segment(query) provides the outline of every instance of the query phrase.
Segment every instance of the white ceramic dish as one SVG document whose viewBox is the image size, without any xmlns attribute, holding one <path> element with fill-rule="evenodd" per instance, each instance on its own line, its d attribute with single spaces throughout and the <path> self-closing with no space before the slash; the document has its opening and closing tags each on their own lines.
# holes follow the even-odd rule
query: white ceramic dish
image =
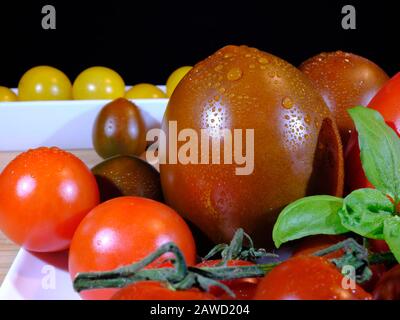
<svg viewBox="0 0 400 320">
<path fill-rule="evenodd" d="M 21 249 L 14 261 L 0 288 L 0 300 L 73 300 L 80 299 L 79 295 L 73 289 L 71 280 L 67 268 L 68 257 L 67 252 L 41 254 L 33 253 Z"/>
<path fill-rule="evenodd" d="M 41 146 L 57 146 L 64 149 L 88 149 L 92 148 L 92 129 L 95 118 L 99 111 L 108 101 L 104 100 L 82 100 L 80 101 L 54 101 L 22 102 L 0 103 L 0 151 L 15 151 L 24 150 Z M 134 101 L 140 109 L 147 126 L 155 126 L 160 122 L 166 107 L 168 99 L 142 99 Z"/>
<path fill-rule="evenodd" d="M 92 127 L 98 111 L 109 101 L 97 100 L 95 101 L 57 101 L 0 103 L 0 151 L 20 151 L 41 146 L 57 146 L 64 149 L 92 149 Z M 71 280 L 67 271 L 67 253 L 35 254 L 21 249 L 11 267 L 0 288 L 0 299 L 79 299 L 78 295 L 73 291 Z M 133 101 L 138 105 L 147 124 L 151 126 L 156 126 L 161 122 L 167 103 L 169 99 L 145 99 Z"/>
</svg>

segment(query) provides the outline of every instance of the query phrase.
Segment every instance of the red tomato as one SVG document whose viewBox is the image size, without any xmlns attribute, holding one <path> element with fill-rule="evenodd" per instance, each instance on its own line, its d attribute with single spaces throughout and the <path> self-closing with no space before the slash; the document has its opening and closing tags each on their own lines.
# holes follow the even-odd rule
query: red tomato
<svg viewBox="0 0 400 320">
<path fill-rule="evenodd" d="M 300 241 L 300 242 L 295 249 L 293 256 L 308 256 L 312 255 L 316 252 L 322 250 L 331 246 L 341 241 L 345 240 L 345 237 L 340 235 L 339 236 L 331 235 L 318 235 L 314 236 L 308 237 Z M 326 258 L 330 259 L 339 257 L 344 253 L 343 250 L 339 250 L 324 256 Z"/>
<path fill-rule="evenodd" d="M 254 296 L 257 285 L 259 282 L 259 278 L 244 278 L 242 279 L 222 281 L 222 283 L 226 285 L 235 293 L 236 297 L 235 299 L 242 300 L 249 300 Z M 215 286 L 210 288 L 210 293 L 216 296 L 221 299 L 229 300 L 233 298 L 219 287 Z M 231 267 L 238 266 L 250 266 L 255 264 L 249 261 L 237 260 L 231 260 L 227 262 L 227 266 Z M 222 260 L 208 260 L 200 263 L 195 266 L 197 267 L 214 267 L 219 264 Z"/>
<path fill-rule="evenodd" d="M 394 129 L 399 136 L 400 132 L 400 73 L 398 73 L 384 85 L 369 103 L 367 107 L 377 110 L 383 117 L 388 125 Z M 360 157 L 360 152 L 358 142 L 358 135 L 354 132 L 350 138 L 349 142 L 345 151 L 346 186 L 349 192 L 361 188 L 368 188 L 373 187 L 367 179 L 362 168 Z"/>
<path fill-rule="evenodd" d="M 370 265 L 369 267 L 372 272 L 372 276 L 370 280 L 360 285 L 368 292 L 372 292 L 380 280 L 387 270 L 387 267 L 383 264 L 373 264 L 375 265 Z"/>
<path fill-rule="evenodd" d="M 400 300 L 400 265 L 397 265 L 385 273 L 376 286 L 373 292 L 373 298 L 376 300 Z"/>
<path fill-rule="evenodd" d="M 379 253 L 383 253 L 391 251 L 388 245 L 385 240 L 381 240 L 369 239 L 370 249 L 372 252 Z"/>
<path fill-rule="evenodd" d="M 31 251 L 46 252 L 63 250 L 69 247 L 72 237 L 80 222 L 90 210 L 99 203 L 99 193 L 95 178 L 83 162 L 73 155 L 57 148 L 39 148 L 34 150 L 30 150 L 21 154 L 8 164 L 0 176 L 0 229 L 13 241 Z"/>
<path fill-rule="evenodd" d="M 195 244 L 190 230 L 181 217 L 173 210 L 164 204 L 148 199 L 136 197 L 120 197 L 105 202 L 93 209 L 85 218 L 79 226 L 72 240 L 69 256 L 69 269 L 72 279 L 78 272 L 101 271 L 110 270 L 139 261 L 167 242 L 173 242 L 181 249 L 188 264 L 194 264 L 196 255 Z M 84 299 L 109 299 L 116 289 L 102 289 L 100 290 L 90 290 L 81 292 Z M 164 258 L 173 257 L 164 255 L 158 260 L 151 264 L 150 267 L 159 267 Z"/>
<path fill-rule="evenodd" d="M 357 285 L 355 289 L 345 289 L 342 285 L 343 276 L 334 265 L 324 258 L 312 256 L 301 256 L 294 257 L 284 262 L 276 267 L 262 279 L 258 287 L 254 298 L 257 300 L 370 300 L 372 296 Z"/>
<path fill-rule="evenodd" d="M 362 166 L 360 156 L 360 151 L 358 141 L 358 134 L 354 131 L 351 135 L 346 149 L 344 154 L 345 156 L 345 187 L 347 194 L 355 190 L 362 188 L 374 188 L 372 184 L 368 180 L 365 175 Z"/>
<path fill-rule="evenodd" d="M 168 288 L 161 283 L 153 281 L 143 281 L 145 282 L 140 282 L 129 285 L 117 291 L 111 298 L 113 300 L 216 300 L 216 297 L 209 293 L 201 291 L 197 289 L 183 290 L 178 290 L 174 291 Z"/>
<path fill-rule="evenodd" d="M 370 102 L 367 106 L 380 112 L 386 121 L 392 124 L 394 129 L 398 132 L 400 132 L 400 111 L 399 107 L 400 97 L 400 73 L 397 73 L 394 77 L 389 80 L 378 92 Z"/>
<path fill-rule="evenodd" d="M 345 237 L 341 235 L 336 236 L 334 235 L 319 235 L 315 236 L 308 237 L 301 241 L 294 251 L 293 256 L 308 256 L 312 255 L 317 251 L 324 249 L 333 245 L 341 241 L 345 240 Z M 371 265 L 370 268 L 372 272 L 372 278 L 367 282 L 362 284 L 362 289 L 363 288 L 369 292 L 373 290 L 377 282 L 385 271 L 386 269 L 384 265 Z M 336 251 L 331 253 L 324 256 L 325 259 L 332 259 L 341 257 L 344 253 L 343 249 Z M 372 248 L 373 241 L 378 246 L 384 246 L 379 242 L 383 242 L 380 240 L 369 240 Z M 383 241 L 386 246 L 388 245 Z"/>
</svg>

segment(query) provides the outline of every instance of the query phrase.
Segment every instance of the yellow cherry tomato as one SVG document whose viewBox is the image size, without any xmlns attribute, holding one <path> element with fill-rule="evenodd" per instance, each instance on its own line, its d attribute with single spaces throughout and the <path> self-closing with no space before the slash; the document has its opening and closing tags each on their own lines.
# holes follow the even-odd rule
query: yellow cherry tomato
<svg viewBox="0 0 400 320">
<path fill-rule="evenodd" d="M 116 99 L 124 96 L 125 92 L 125 84 L 123 79 L 118 73 L 111 69 L 97 66 L 89 68 L 80 73 L 73 84 L 73 95 L 74 99 Z"/>
<path fill-rule="evenodd" d="M 72 98 L 72 89 L 71 83 L 67 76 L 61 71 L 55 68 L 48 66 L 37 66 L 27 71 L 22 77 L 19 82 L 18 89 L 18 99 L 22 101 L 39 100 L 68 100 Z"/>
<path fill-rule="evenodd" d="M 126 92 L 125 97 L 125 98 L 130 99 L 143 99 L 162 98 L 167 98 L 167 95 L 160 89 L 158 87 L 151 84 L 146 83 L 142 83 L 133 86 Z"/>
<path fill-rule="evenodd" d="M 170 97 L 172 94 L 175 88 L 181 80 L 192 68 L 191 66 L 184 66 L 175 70 L 169 77 L 166 84 L 167 90 L 167 95 Z"/>
<path fill-rule="evenodd" d="M 17 97 L 15 93 L 11 90 L 5 87 L 1 86 L 0 87 L 0 102 L 8 102 L 17 101 Z"/>
</svg>

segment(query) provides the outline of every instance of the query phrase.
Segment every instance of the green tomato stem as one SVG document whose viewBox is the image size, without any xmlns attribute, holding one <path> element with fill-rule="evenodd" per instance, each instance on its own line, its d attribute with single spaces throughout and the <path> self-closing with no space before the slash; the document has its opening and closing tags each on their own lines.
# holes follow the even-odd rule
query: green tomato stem
<svg viewBox="0 0 400 320">
<path fill-rule="evenodd" d="M 188 267 L 185 262 L 183 255 L 177 246 L 173 243 L 167 243 L 162 246 L 156 251 L 137 263 L 109 271 L 99 272 L 79 273 L 74 280 L 74 289 L 78 292 L 91 289 L 108 288 L 122 288 L 134 282 L 151 280 L 165 282 L 173 289 L 188 289 L 194 287 L 198 287 L 206 291 L 210 286 L 219 286 L 233 296 L 233 294 L 228 287 L 218 281 L 254 277 L 262 277 L 279 263 L 263 264 L 251 266 L 217 267 L 205 267 L 201 268 L 193 267 Z M 174 268 L 143 269 L 148 265 L 167 252 L 172 252 L 176 257 Z"/>
</svg>

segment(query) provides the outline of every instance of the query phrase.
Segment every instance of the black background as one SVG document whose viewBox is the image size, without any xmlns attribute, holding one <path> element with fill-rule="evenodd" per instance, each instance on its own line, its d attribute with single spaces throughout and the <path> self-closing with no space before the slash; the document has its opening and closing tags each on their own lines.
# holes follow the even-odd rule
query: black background
<svg viewBox="0 0 400 320">
<path fill-rule="evenodd" d="M 392 75 L 400 69 L 400 21 L 394 1 L 383 0 L 370 2 L 362 1 L 309 1 L 266 0 L 218 1 L 165 1 L 111 0 L 103 2 L 97 1 L 19 1 L 1 0 L 0 8 L 0 85 L 15 87 L 21 75 L 32 66 L 44 64 L 56 67 L 64 71 L 72 80 L 85 68 L 96 65 L 108 66 L 120 73 L 128 85 L 140 82 L 164 83 L 171 71 L 182 65 L 192 65 L 227 44 L 247 44 L 277 55 L 296 65 L 311 56 L 323 51 L 341 50 L 356 53 L 371 59 Z M 343 30 L 341 26 L 342 7 L 347 4 L 355 5 L 357 12 L 357 30 Z M 57 30 L 43 30 L 41 26 L 42 15 L 41 10 L 45 4 L 54 4 L 57 14 Z"/>
</svg>

